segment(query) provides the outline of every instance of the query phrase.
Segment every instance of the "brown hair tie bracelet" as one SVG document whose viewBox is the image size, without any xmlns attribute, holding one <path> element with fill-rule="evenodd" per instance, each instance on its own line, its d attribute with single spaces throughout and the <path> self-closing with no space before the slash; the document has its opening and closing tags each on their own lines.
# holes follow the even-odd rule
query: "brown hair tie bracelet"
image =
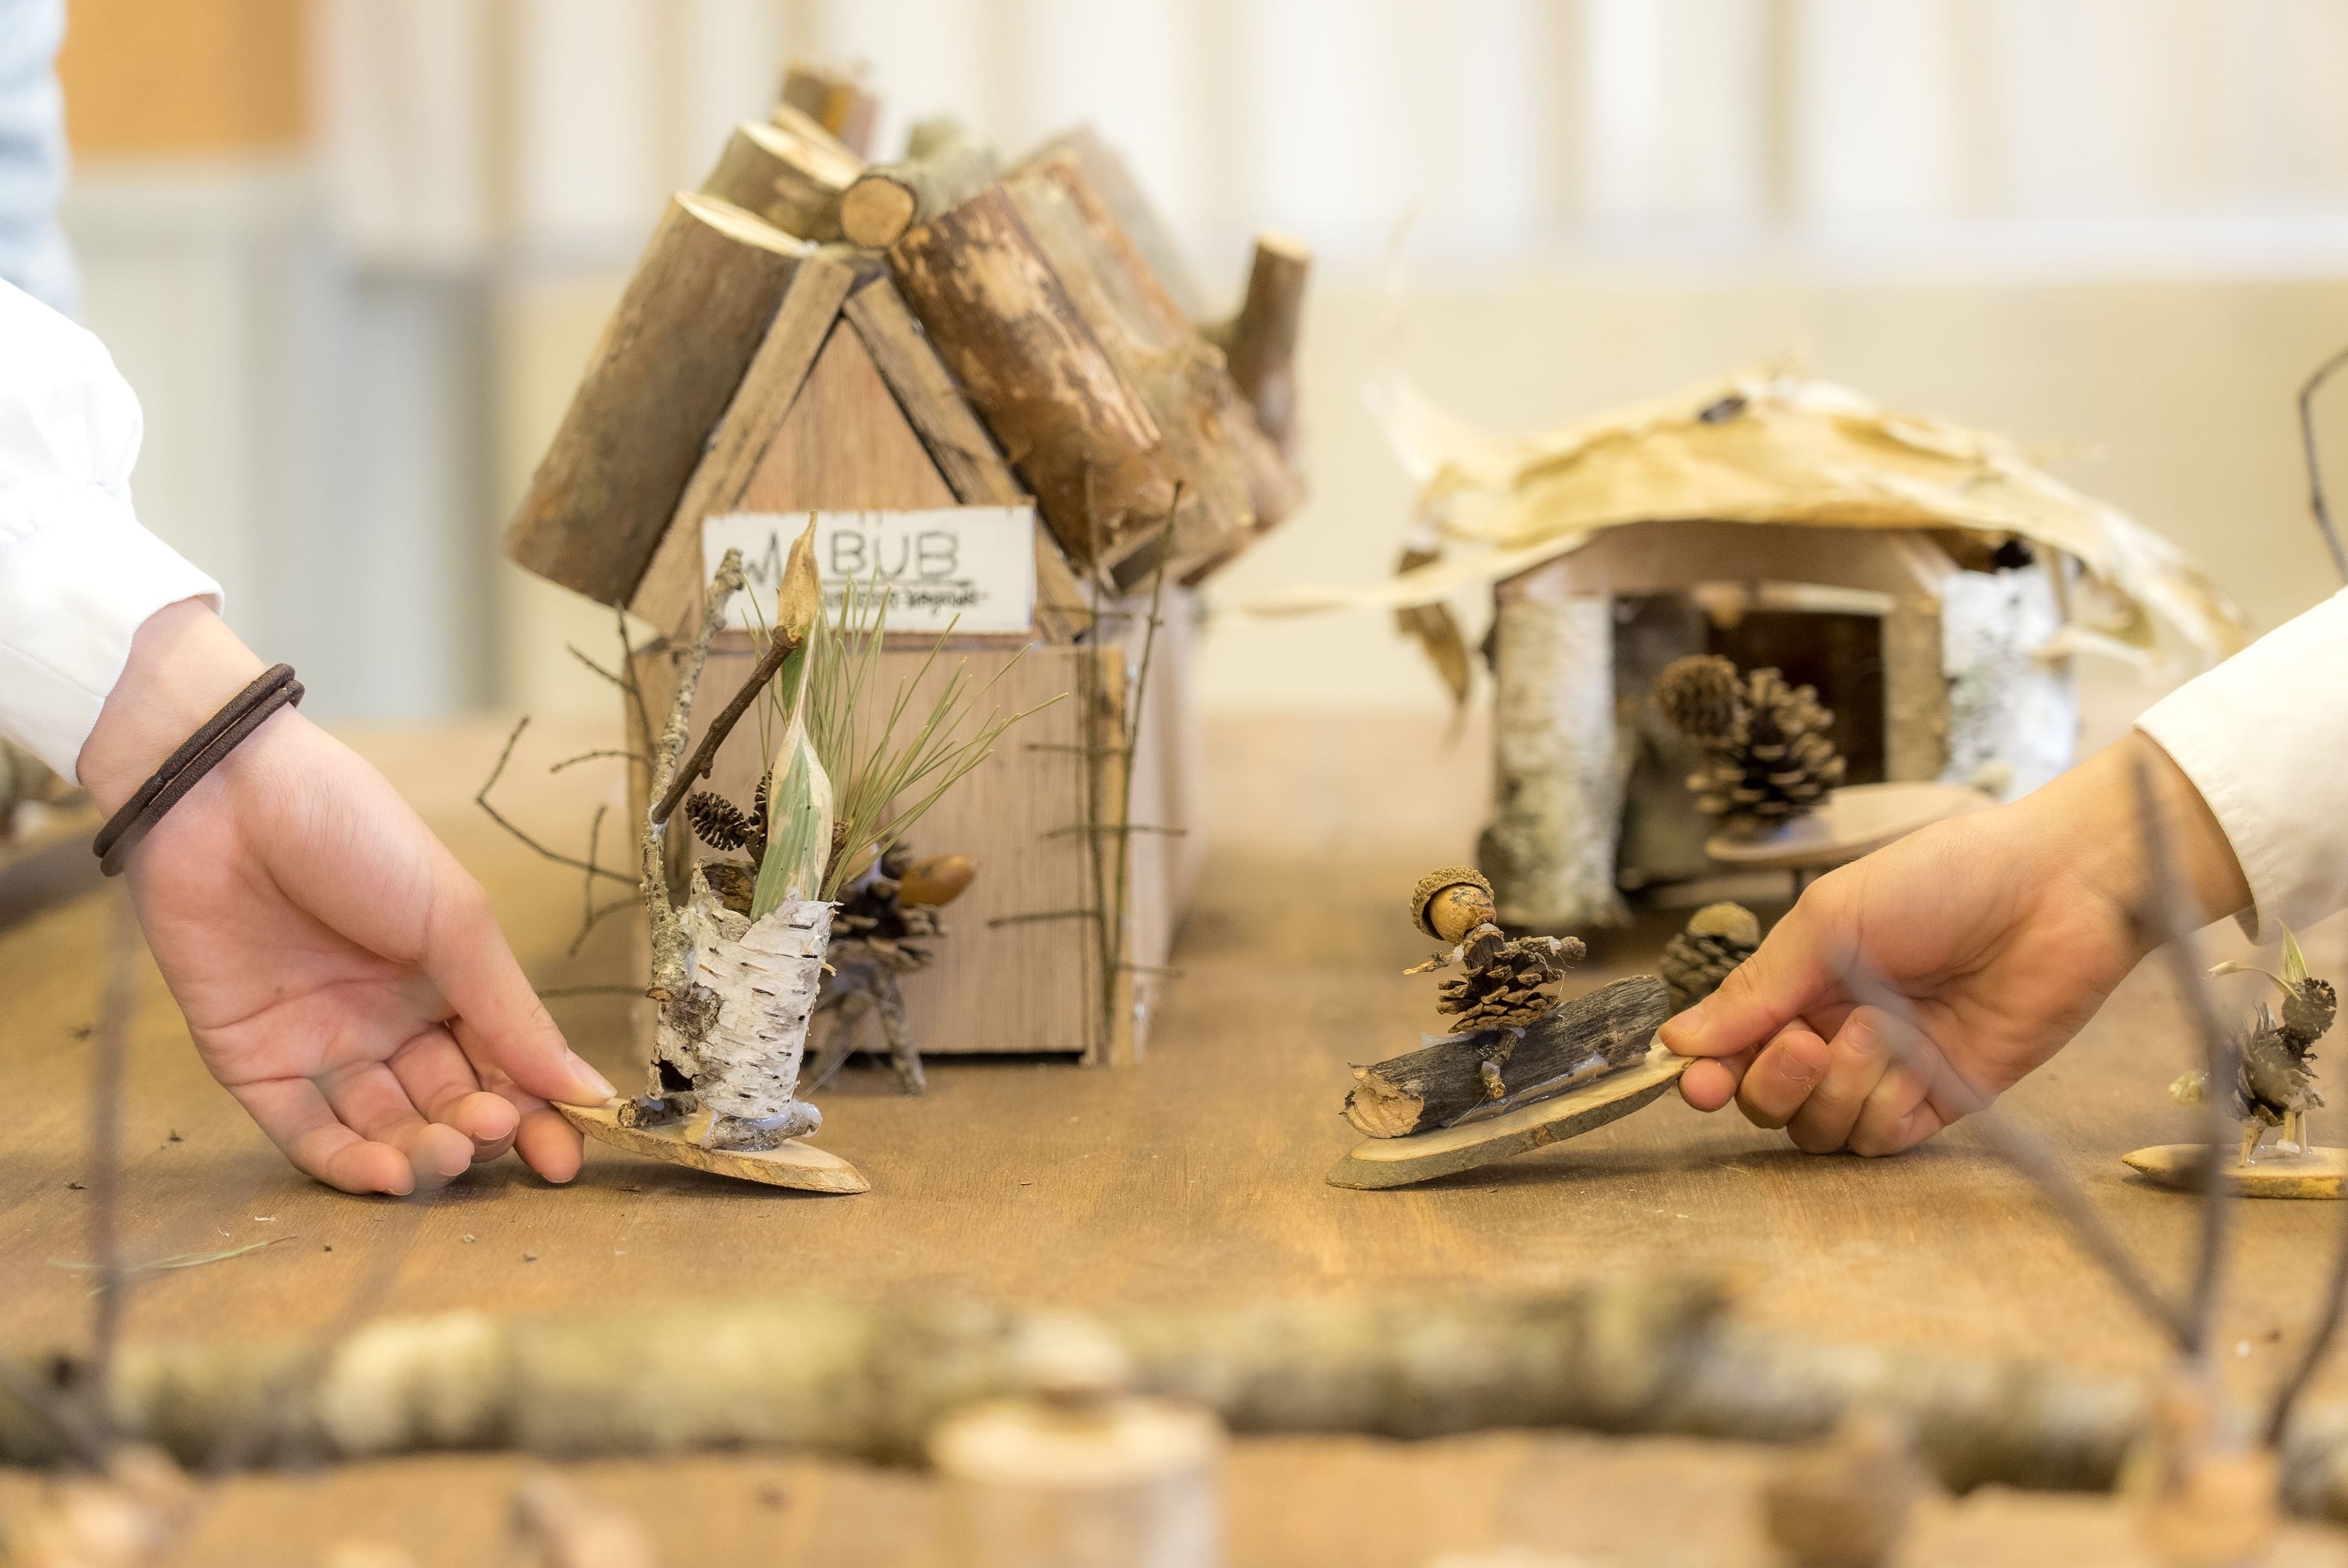
<svg viewBox="0 0 2348 1568">
<path fill-rule="evenodd" d="M 290 665 L 280 663 L 264 671 L 184 742 L 102 827 L 92 845 L 105 876 L 118 875 L 130 850 L 206 774 L 280 708 L 298 704 L 305 692 Z"/>
</svg>

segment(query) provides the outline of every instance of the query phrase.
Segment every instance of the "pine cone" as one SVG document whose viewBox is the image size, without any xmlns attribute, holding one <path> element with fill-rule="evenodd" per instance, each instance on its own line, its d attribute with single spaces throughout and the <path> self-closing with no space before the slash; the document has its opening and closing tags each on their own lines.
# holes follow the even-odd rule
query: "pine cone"
<svg viewBox="0 0 2348 1568">
<path fill-rule="evenodd" d="M 1732 970 L 1757 949 L 1760 937 L 1758 919 L 1739 905 L 1719 902 L 1698 910 L 1683 932 L 1674 936 L 1664 947 L 1658 970 L 1669 991 L 1672 1008 L 1675 1013 L 1694 1006 L 1714 992 Z"/>
<path fill-rule="evenodd" d="M 1653 684 L 1653 701 L 1668 723 L 1692 739 L 1704 743 L 1726 742 L 1735 736 L 1744 705 L 1744 692 L 1734 663 L 1719 656 L 1701 655 L 1681 659 L 1665 667 Z"/>
<path fill-rule="evenodd" d="M 1811 686 L 1790 686 L 1776 669 L 1757 669 L 1739 682 L 1727 661 L 1705 655 L 1668 665 L 1655 684 L 1655 701 L 1667 718 L 1704 748 L 1704 764 L 1687 781 L 1704 814 L 1770 824 L 1810 812 L 1844 776 L 1845 763 L 1827 734 L 1834 720 Z"/>
<path fill-rule="evenodd" d="M 704 791 L 692 794 L 685 802 L 685 811 L 696 835 L 707 846 L 723 852 L 743 849 L 756 826 L 751 818 L 730 802 L 711 792 Z"/>
<path fill-rule="evenodd" d="M 1463 955 L 1468 972 L 1438 985 L 1437 1012 L 1458 1015 L 1454 1027 L 1459 1032 L 1527 1025 L 1557 1008 L 1567 963 L 1582 957 L 1583 947 L 1577 939 L 1540 937 L 1509 939 L 1488 936 L 1471 942 Z"/>
</svg>

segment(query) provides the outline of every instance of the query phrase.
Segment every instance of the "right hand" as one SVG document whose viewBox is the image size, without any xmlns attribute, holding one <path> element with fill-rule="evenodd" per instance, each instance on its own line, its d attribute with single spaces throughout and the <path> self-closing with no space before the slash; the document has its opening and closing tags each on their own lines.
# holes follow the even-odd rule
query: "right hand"
<svg viewBox="0 0 2348 1568">
<path fill-rule="evenodd" d="M 1783 1129 L 1805 1151 L 1889 1154 L 1913 1146 L 1990 1100 L 2059 1051 L 2154 944 L 2142 921 L 2147 881 L 2137 809 L 2137 768 L 2147 769 L 2200 923 L 2248 906 L 2250 894 L 2219 827 L 2180 770 L 2147 737 L 2135 733 L 2019 803 L 1927 828 L 1819 880 L 1713 997 L 1663 1026 L 1665 1046 L 1693 1061 L 1680 1081 L 1683 1098 L 1700 1110 L 1717 1110 L 1732 1098 L 1756 1126 Z"/>
</svg>

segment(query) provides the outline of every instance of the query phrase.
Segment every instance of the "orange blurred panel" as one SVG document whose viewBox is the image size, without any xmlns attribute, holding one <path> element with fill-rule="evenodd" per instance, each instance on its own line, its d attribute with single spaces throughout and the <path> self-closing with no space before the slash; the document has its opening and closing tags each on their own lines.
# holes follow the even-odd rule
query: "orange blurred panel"
<svg viewBox="0 0 2348 1568">
<path fill-rule="evenodd" d="M 59 60 L 70 145 L 82 157 L 136 156 L 277 149 L 301 146 L 308 131 L 305 0 L 69 0 L 67 39 Z"/>
</svg>

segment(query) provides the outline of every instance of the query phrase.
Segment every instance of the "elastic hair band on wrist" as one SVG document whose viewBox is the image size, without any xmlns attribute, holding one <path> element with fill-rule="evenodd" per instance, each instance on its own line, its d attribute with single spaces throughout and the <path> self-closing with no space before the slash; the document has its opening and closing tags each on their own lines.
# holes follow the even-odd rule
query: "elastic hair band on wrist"
<svg viewBox="0 0 2348 1568">
<path fill-rule="evenodd" d="M 105 876 L 120 875 L 129 854 L 154 825 L 222 759 L 279 709 L 298 704 L 305 692 L 290 665 L 281 663 L 269 669 L 242 691 L 183 743 L 102 827 L 92 845 Z"/>
</svg>

